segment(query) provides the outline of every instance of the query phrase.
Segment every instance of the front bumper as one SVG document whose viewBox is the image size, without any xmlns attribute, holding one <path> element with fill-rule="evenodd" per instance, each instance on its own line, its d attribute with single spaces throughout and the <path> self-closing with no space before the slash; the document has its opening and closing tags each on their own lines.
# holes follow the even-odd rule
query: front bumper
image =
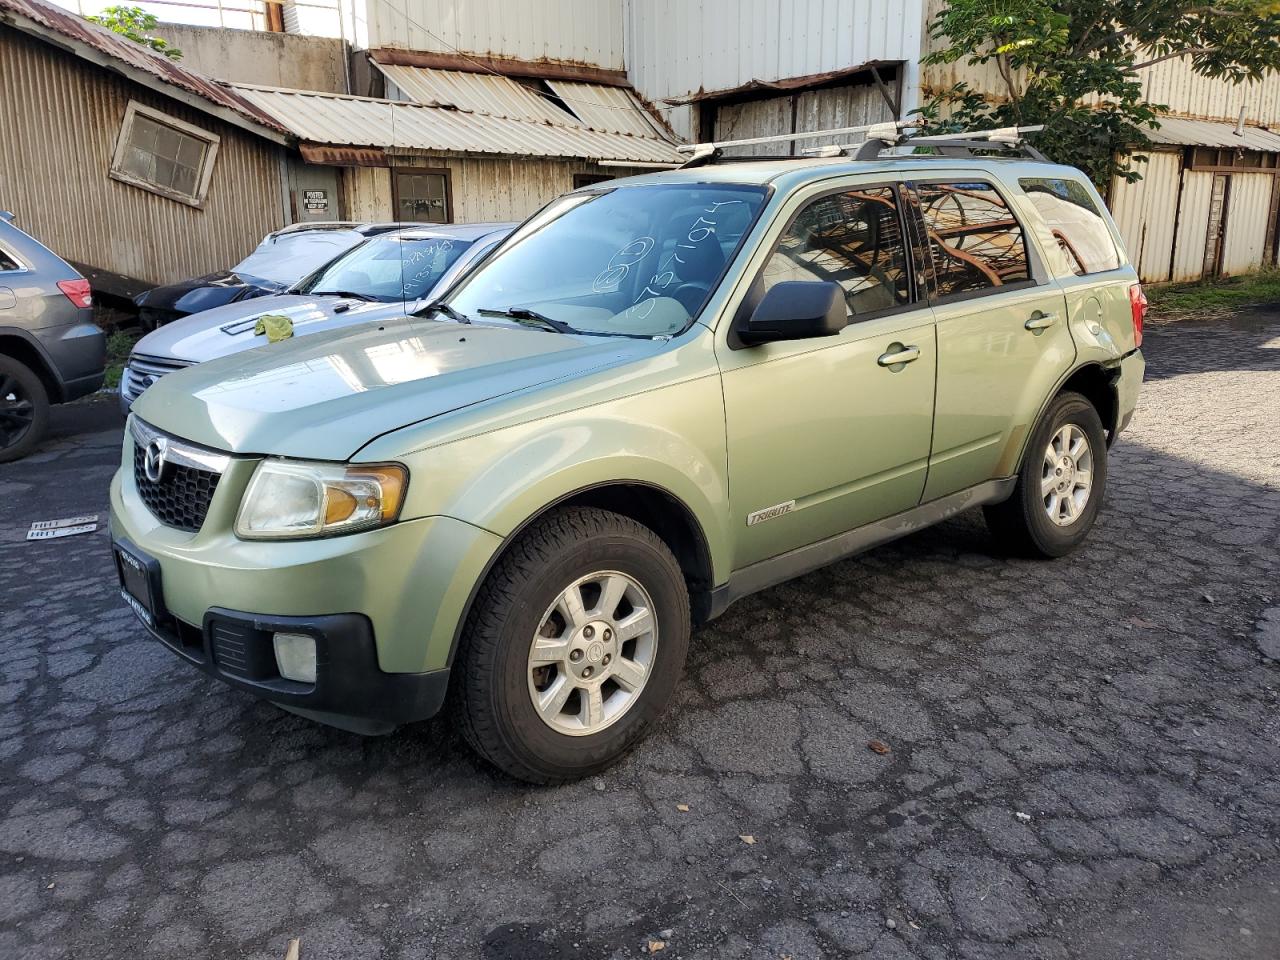
<svg viewBox="0 0 1280 960">
<path fill-rule="evenodd" d="M 490 532 L 445 516 L 406 520 L 378 530 L 325 539 L 287 542 L 243 541 L 231 533 L 238 504 L 257 460 L 235 459 L 219 481 L 202 528 L 194 534 L 160 524 L 140 499 L 132 473 L 133 441 L 126 431 L 124 464 L 112 480 L 110 526 L 113 540 L 132 546 L 155 564 L 165 621 L 154 632 L 172 649 L 211 674 L 296 711 L 398 723 L 424 718 L 439 708 L 454 645 L 471 596 L 502 540 Z M 317 676 L 316 690 L 304 691 L 267 673 L 248 676 L 220 669 L 212 627 L 229 620 L 270 648 L 272 628 L 313 634 L 325 649 L 330 677 Z"/>
<path fill-rule="evenodd" d="M 176 654 L 211 676 L 293 712 L 356 733 L 377 734 L 436 715 L 445 700 L 449 673 L 447 669 L 418 673 L 386 673 L 379 668 L 371 624 L 367 617 L 356 613 L 306 617 L 264 616 L 211 607 L 199 627 L 163 615 L 148 631 Z M 308 685 L 281 677 L 276 666 L 272 637 L 275 632 L 300 633 L 315 638 L 317 657 L 316 683 Z"/>
</svg>

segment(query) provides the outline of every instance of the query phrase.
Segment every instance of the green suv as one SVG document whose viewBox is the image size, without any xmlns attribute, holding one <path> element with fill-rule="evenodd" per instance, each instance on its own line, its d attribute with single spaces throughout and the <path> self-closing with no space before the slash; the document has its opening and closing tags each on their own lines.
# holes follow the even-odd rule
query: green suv
<svg viewBox="0 0 1280 960">
<path fill-rule="evenodd" d="M 862 160 L 808 158 L 707 164 L 588 187 L 558 198 L 531 218 L 445 297 L 416 316 L 267 346 L 165 376 L 135 404 L 111 495 L 111 529 L 123 597 L 156 637 L 195 667 L 297 713 L 359 732 L 383 732 L 448 708 L 476 750 L 506 772 L 533 782 L 557 782 L 597 772 L 631 748 L 664 710 L 681 675 L 692 631 L 741 597 L 980 505 L 999 545 L 1024 554 L 1056 558 L 1078 547 L 1093 526 L 1105 493 L 1108 447 L 1131 418 L 1145 365 L 1139 349 L 1145 299 L 1100 197 L 1076 169 L 1020 159 L 922 156 Z"/>
</svg>

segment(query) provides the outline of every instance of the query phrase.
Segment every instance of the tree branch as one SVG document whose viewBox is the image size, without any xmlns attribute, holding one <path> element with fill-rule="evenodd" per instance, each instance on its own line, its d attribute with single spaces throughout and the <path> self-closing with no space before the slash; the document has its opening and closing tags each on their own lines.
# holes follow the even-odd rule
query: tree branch
<svg viewBox="0 0 1280 960">
<path fill-rule="evenodd" d="M 1217 52 L 1218 47 L 1192 47 L 1183 49 L 1131 65 L 1124 70 L 1125 73 L 1133 73 L 1165 61 L 1182 57 Z"/>
</svg>

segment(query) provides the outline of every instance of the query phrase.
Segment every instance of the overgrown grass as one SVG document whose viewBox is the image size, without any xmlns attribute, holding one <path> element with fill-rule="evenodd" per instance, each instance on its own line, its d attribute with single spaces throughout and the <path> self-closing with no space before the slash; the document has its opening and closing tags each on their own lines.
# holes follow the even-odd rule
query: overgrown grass
<svg viewBox="0 0 1280 960">
<path fill-rule="evenodd" d="M 1252 305 L 1280 302 L 1280 269 L 1270 268 L 1250 275 L 1225 279 L 1147 288 L 1151 317 L 1157 320 L 1175 320 L 1195 317 L 1210 318 L 1221 316 Z"/>
<path fill-rule="evenodd" d="M 107 340 L 107 357 L 106 378 L 104 384 L 105 388 L 113 389 L 118 387 L 122 373 L 123 367 L 129 356 L 131 349 L 140 336 L 140 331 L 135 328 L 127 330 L 118 329 L 108 335 Z"/>
</svg>

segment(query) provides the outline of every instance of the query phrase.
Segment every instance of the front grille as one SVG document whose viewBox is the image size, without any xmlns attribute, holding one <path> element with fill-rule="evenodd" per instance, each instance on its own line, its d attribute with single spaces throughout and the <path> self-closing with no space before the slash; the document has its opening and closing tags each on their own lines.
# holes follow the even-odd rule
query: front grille
<svg viewBox="0 0 1280 960">
<path fill-rule="evenodd" d="M 121 382 L 121 393 L 132 402 L 157 380 L 167 374 L 191 365 L 188 361 L 133 354 L 124 370 Z"/>
<path fill-rule="evenodd" d="M 191 445 L 167 436 L 135 418 L 132 432 L 134 442 L 133 465 L 135 485 L 142 500 L 153 515 L 165 525 L 189 532 L 197 532 L 202 526 L 228 460 L 226 456 Z M 162 450 L 158 480 L 148 476 L 147 465 L 148 447 L 154 447 L 158 451 Z"/>
</svg>

